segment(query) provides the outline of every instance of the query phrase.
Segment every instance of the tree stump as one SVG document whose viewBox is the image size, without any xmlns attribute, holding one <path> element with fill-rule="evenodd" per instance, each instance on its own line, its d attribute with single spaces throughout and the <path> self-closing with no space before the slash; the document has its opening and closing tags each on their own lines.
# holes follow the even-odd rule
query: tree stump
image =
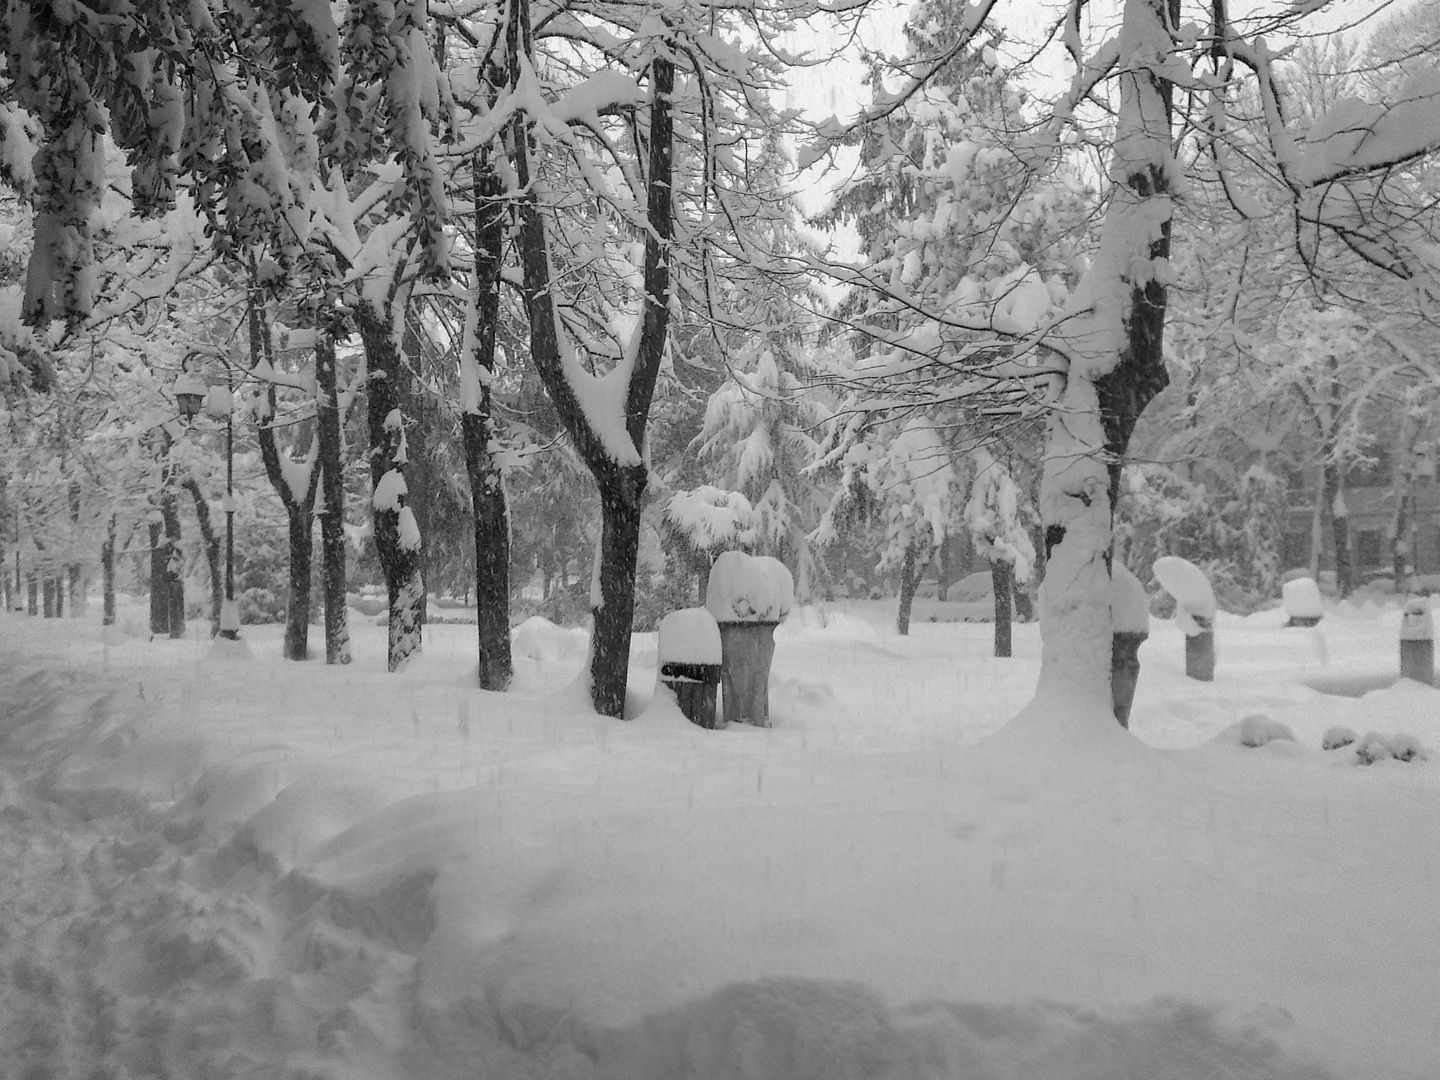
<svg viewBox="0 0 1440 1080">
<path fill-rule="evenodd" d="M 1191 616 L 1202 628 L 1200 633 L 1187 635 L 1185 655 L 1186 659 L 1186 676 L 1199 681 L 1209 682 L 1214 680 L 1215 666 L 1215 631 L 1210 621 Z"/>
<path fill-rule="evenodd" d="M 1111 684 L 1113 709 L 1117 721 L 1127 729 L 1140 669 L 1138 650 L 1142 642 L 1148 638 L 1148 633 L 1116 631 L 1112 638 Z"/>
<path fill-rule="evenodd" d="M 722 711 L 725 723 L 743 722 L 763 727 L 769 727 L 768 700 L 768 681 L 774 653 L 774 632 L 777 622 L 723 622 L 719 624 L 723 656 L 721 671 Z"/>
<path fill-rule="evenodd" d="M 717 728 L 717 696 L 721 675 L 721 665 L 674 662 L 666 662 L 661 665 L 661 681 L 672 691 L 683 714 L 693 723 L 707 729 Z"/>
</svg>

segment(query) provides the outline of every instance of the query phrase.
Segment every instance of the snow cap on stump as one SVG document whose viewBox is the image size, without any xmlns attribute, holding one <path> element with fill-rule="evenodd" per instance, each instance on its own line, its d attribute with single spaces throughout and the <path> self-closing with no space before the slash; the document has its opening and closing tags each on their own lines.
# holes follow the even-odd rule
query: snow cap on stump
<svg viewBox="0 0 1440 1080">
<path fill-rule="evenodd" d="M 1112 631 L 1116 633 L 1149 634 L 1149 599 L 1143 586 L 1135 575 L 1122 563 L 1117 561 L 1112 564 L 1111 596 Z"/>
<path fill-rule="evenodd" d="M 673 611 L 664 616 L 659 625 L 658 636 L 658 660 L 661 665 L 668 663 L 719 665 L 722 661 L 722 649 L 719 629 L 715 619 L 706 608 L 687 608 Z"/>
<path fill-rule="evenodd" d="M 776 558 L 765 556 L 754 557 L 738 551 L 727 551 L 718 556 L 711 569 L 706 596 L 706 608 L 718 623 L 753 622 L 779 622 L 787 615 L 793 603 L 793 579 L 788 569 Z"/>
<path fill-rule="evenodd" d="M 1199 635 L 1212 628 L 1217 609 L 1217 603 L 1211 584 L 1202 570 L 1192 562 L 1177 556 L 1163 556 L 1155 561 L 1152 569 L 1155 578 L 1177 603 L 1177 623 L 1187 636 Z"/>
<path fill-rule="evenodd" d="M 1282 600 L 1287 616 L 1292 619 L 1317 619 L 1323 616 L 1322 596 L 1318 585 L 1312 577 L 1302 576 L 1286 582 L 1282 586 Z"/>
</svg>

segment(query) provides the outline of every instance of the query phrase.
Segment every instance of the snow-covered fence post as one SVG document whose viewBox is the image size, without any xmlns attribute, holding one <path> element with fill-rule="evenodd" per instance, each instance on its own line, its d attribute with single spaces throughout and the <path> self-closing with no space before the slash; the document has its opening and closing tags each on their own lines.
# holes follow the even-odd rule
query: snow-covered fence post
<svg viewBox="0 0 1440 1080">
<path fill-rule="evenodd" d="M 1203 572 L 1195 564 L 1177 556 L 1163 556 L 1154 563 L 1152 572 L 1163 588 L 1176 600 L 1176 621 L 1186 635 L 1186 675 L 1200 681 L 1213 681 L 1215 665 L 1214 624 L 1217 606 L 1213 588 Z"/>
<path fill-rule="evenodd" d="M 1286 627 L 1313 627 L 1321 620 L 1323 613 L 1322 598 L 1318 585 L 1312 577 L 1302 576 L 1286 582 L 1282 586 L 1282 602 L 1287 615 Z"/>
<path fill-rule="evenodd" d="M 725 722 L 746 722 L 759 726 L 769 726 L 768 681 L 774 650 L 774 629 L 792 607 L 794 586 L 790 572 L 779 560 L 769 557 L 753 557 L 738 551 L 722 552 L 711 569 L 705 606 L 718 623 L 722 647 L 721 683 Z"/>
<path fill-rule="evenodd" d="M 704 608 L 688 608 L 669 612 L 660 622 L 658 634 L 659 679 L 672 691 L 683 714 L 698 726 L 710 729 L 717 727 L 716 708 L 723 652 L 719 627 L 711 613 Z"/>
<path fill-rule="evenodd" d="M 1400 634 L 1400 676 L 1418 681 L 1428 685 L 1434 685 L 1434 643 L 1433 624 L 1427 600 L 1415 596 L 1407 601 L 1402 619 Z"/>
<path fill-rule="evenodd" d="M 1149 624 L 1148 598 L 1143 586 L 1131 571 L 1118 561 L 1112 564 L 1111 602 L 1112 632 L 1111 689 L 1115 717 L 1122 727 L 1128 728 L 1129 718 L 1140 671 L 1138 648 L 1148 638 Z"/>
</svg>

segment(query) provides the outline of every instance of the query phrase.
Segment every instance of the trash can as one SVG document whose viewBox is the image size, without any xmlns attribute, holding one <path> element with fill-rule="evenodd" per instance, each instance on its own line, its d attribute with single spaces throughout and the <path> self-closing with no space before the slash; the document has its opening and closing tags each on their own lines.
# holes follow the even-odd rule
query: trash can
<svg viewBox="0 0 1440 1080">
<path fill-rule="evenodd" d="M 1406 604 L 1400 629 L 1400 676 L 1434 686 L 1434 656 L 1433 623 L 1428 604 L 1423 598 L 1411 598 Z"/>
<path fill-rule="evenodd" d="M 704 728 L 713 729 L 717 727 L 717 700 L 721 668 L 720 664 L 673 662 L 662 663 L 660 673 L 661 680 L 672 691 L 683 714 L 692 722 Z"/>
<path fill-rule="evenodd" d="M 712 615 L 705 608 L 690 608 L 670 612 L 661 620 L 658 637 L 659 680 L 673 693 L 681 711 L 692 722 L 709 730 L 717 727 L 717 692 L 720 682 L 722 652 L 720 631 Z"/>
</svg>

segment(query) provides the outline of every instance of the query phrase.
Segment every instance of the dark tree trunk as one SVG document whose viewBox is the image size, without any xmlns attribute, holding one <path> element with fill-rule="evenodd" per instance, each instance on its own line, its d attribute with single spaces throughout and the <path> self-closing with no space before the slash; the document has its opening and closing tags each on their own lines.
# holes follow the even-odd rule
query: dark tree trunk
<svg viewBox="0 0 1440 1080">
<path fill-rule="evenodd" d="M 319 392 L 317 432 L 322 504 L 321 529 L 326 655 L 326 664 L 348 664 L 351 660 L 346 603 L 346 587 L 342 426 L 338 398 L 334 337 L 328 332 L 320 332 L 316 346 L 316 369 Z"/>
<path fill-rule="evenodd" d="M 164 539 L 163 528 L 160 522 L 153 522 L 148 525 L 150 545 L 150 587 L 149 618 L 151 635 L 156 636 L 169 633 L 170 604 L 169 599 L 168 542 Z"/>
<path fill-rule="evenodd" d="M 42 590 L 42 616 L 47 619 L 56 617 L 56 579 L 48 574 L 43 577 Z"/>
<path fill-rule="evenodd" d="M 77 563 L 73 563 L 68 566 L 68 601 L 71 618 L 78 618 L 83 612 L 85 596 L 85 584 L 82 574 L 82 567 Z"/>
<path fill-rule="evenodd" d="M 1015 620 L 1024 623 L 1028 623 L 1034 620 L 1034 602 L 1028 584 L 1013 580 L 1013 593 Z M 1012 571 L 1012 580 L 1014 576 Z"/>
<path fill-rule="evenodd" d="M 181 530 L 177 499 L 173 488 L 167 488 L 162 494 L 160 505 L 166 540 L 166 565 L 169 636 L 174 639 L 183 638 L 185 630 L 185 606 L 181 544 Z"/>
<path fill-rule="evenodd" d="M 220 541 L 213 528 L 209 506 L 197 481 L 188 477 L 182 485 L 192 498 L 195 508 L 198 529 L 201 535 L 209 573 L 212 611 L 211 618 L 211 637 L 217 636 L 220 630 L 221 610 L 224 598 L 223 570 L 220 554 Z"/>
<path fill-rule="evenodd" d="M 287 508 L 289 544 L 289 592 L 287 604 L 287 617 L 282 656 L 295 662 L 308 660 L 308 639 L 313 545 L 312 514 L 308 505 Z"/>
<path fill-rule="evenodd" d="M 1335 511 L 1338 502 L 1344 510 L 1342 484 L 1339 466 L 1328 461 L 1324 466 L 1324 485 L 1326 505 L 1331 521 L 1337 592 L 1341 598 L 1347 597 L 1353 590 L 1353 574 L 1348 525 L 1348 513 Z"/>
<path fill-rule="evenodd" d="M 554 300 L 548 240 L 531 171 L 531 119 L 518 114 L 511 130 L 511 150 L 518 184 L 519 242 L 524 292 L 531 333 L 531 352 L 534 365 L 576 449 L 596 479 L 602 503 L 602 536 L 599 572 L 602 604 L 595 610 L 590 661 L 593 704 L 600 714 L 622 717 L 632 624 L 640 510 L 647 476 L 644 464 L 616 451 L 590 423 L 563 362 Z M 624 430 L 637 456 L 645 445 L 645 433 L 667 336 L 671 290 L 669 250 L 674 232 L 672 197 L 674 65 L 667 42 L 659 46 L 650 67 L 649 128 L 642 315 L 639 339 L 624 398 Z M 507 29 L 508 76 L 518 86 L 522 67 L 533 56 L 528 0 L 511 0 Z"/>
<path fill-rule="evenodd" d="M 53 580 L 55 597 L 54 606 L 54 617 L 63 619 L 65 612 L 65 569 L 62 565 Z"/>
<path fill-rule="evenodd" d="M 999 658 L 1007 658 L 1012 656 L 1012 606 L 1013 566 L 1004 560 L 992 559 L 990 564 L 994 602 L 994 655 Z"/>
<path fill-rule="evenodd" d="M 917 567 L 917 556 L 913 547 L 907 547 L 902 560 L 900 576 L 899 604 L 897 614 L 897 633 L 902 636 L 908 636 L 909 632 L 914 598 L 916 592 L 921 571 Z"/>
<path fill-rule="evenodd" d="M 312 551 L 311 526 L 320 473 L 317 467 L 318 437 L 306 457 L 296 462 L 292 456 L 290 474 L 298 473 L 305 486 L 300 492 L 295 489 L 281 461 L 281 451 L 274 425 L 278 397 L 272 383 L 268 388 L 264 416 L 257 415 L 257 436 L 266 473 L 287 513 L 291 563 L 289 571 L 289 591 L 283 657 L 297 661 L 308 660 L 311 555 Z M 264 297 L 256 281 L 256 272 L 252 262 L 250 292 L 247 316 L 252 365 L 258 367 L 263 363 L 274 367 L 273 348 Z M 296 566 L 294 559 L 303 559 L 303 567 Z"/>
<path fill-rule="evenodd" d="M 483 156 L 476 160 L 474 188 L 476 215 L 473 292 L 474 344 L 473 367 L 462 373 L 462 433 L 474 515 L 475 569 L 477 617 L 478 681 L 481 689 L 506 690 L 513 677 L 509 616 L 510 525 L 504 479 L 494 451 L 497 436 L 490 387 L 495 365 L 495 344 L 499 313 L 499 289 L 504 237 L 503 184 Z"/>
<path fill-rule="evenodd" d="M 36 575 L 32 572 L 27 578 L 27 610 L 29 616 L 39 616 L 39 583 Z"/>
<path fill-rule="evenodd" d="M 416 526 L 405 489 L 407 453 L 402 397 L 405 374 L 401 354 L 393 338 L 390 321 L 368 303 L 362 303 L 356 311 L 368 363 L 367 396 L 372 491 L 387 490 L 391 497 L 385 506 L 374 506 L 374 537 L 379 560 L 386 580 L 389 609 L 388 670 L 398 671 L 421 646 L 424 591 L 419 546 L 409 528 Z M 391 304 L 405 302 L 392 296 Z M 396 477 L 385 480 L 392 471 Z"/>
<path fill-rule="evenodd" d="M 107 526 L 106 539 L 102 542 L 101 559 L 103 606 L 102 625 L 109 626 L 116 624 L 115 565 L 115 552 L 117 524 L 113 515 Z"/>
<path fill-rule="evenodd" d="M 405 477 L 407 491 L 405 501 L 414 516 L 420 539 L 418 554 L 418 577 L 423 582 L 431 582 L 430 567 L 432 515 L 435 493 L 438 487 L 432 442 L 436 420 L 434 407 L 423 381 L 424 360 L 423 337 L 418 319 L 413 312 L 407 312 L 402 351 L 402 370 L 400 406 L 407 423 Z M 421 588 L 419 595 L 418 623 L 422 628 L 428 620 L 428 589 Z"/>
<path fill-rule="evenodd" d="M 617 467 L 598 474 L 602 522 L 600 553 L 600 606 L 592 609 L 593 628 L 590 658 L 593 702 L 598 713 L 618 718 L 624 715 L 635 593 L 635 568 L 637 563 L 641 517 L 647 472 L 644 467 Z"/>
</svg>

